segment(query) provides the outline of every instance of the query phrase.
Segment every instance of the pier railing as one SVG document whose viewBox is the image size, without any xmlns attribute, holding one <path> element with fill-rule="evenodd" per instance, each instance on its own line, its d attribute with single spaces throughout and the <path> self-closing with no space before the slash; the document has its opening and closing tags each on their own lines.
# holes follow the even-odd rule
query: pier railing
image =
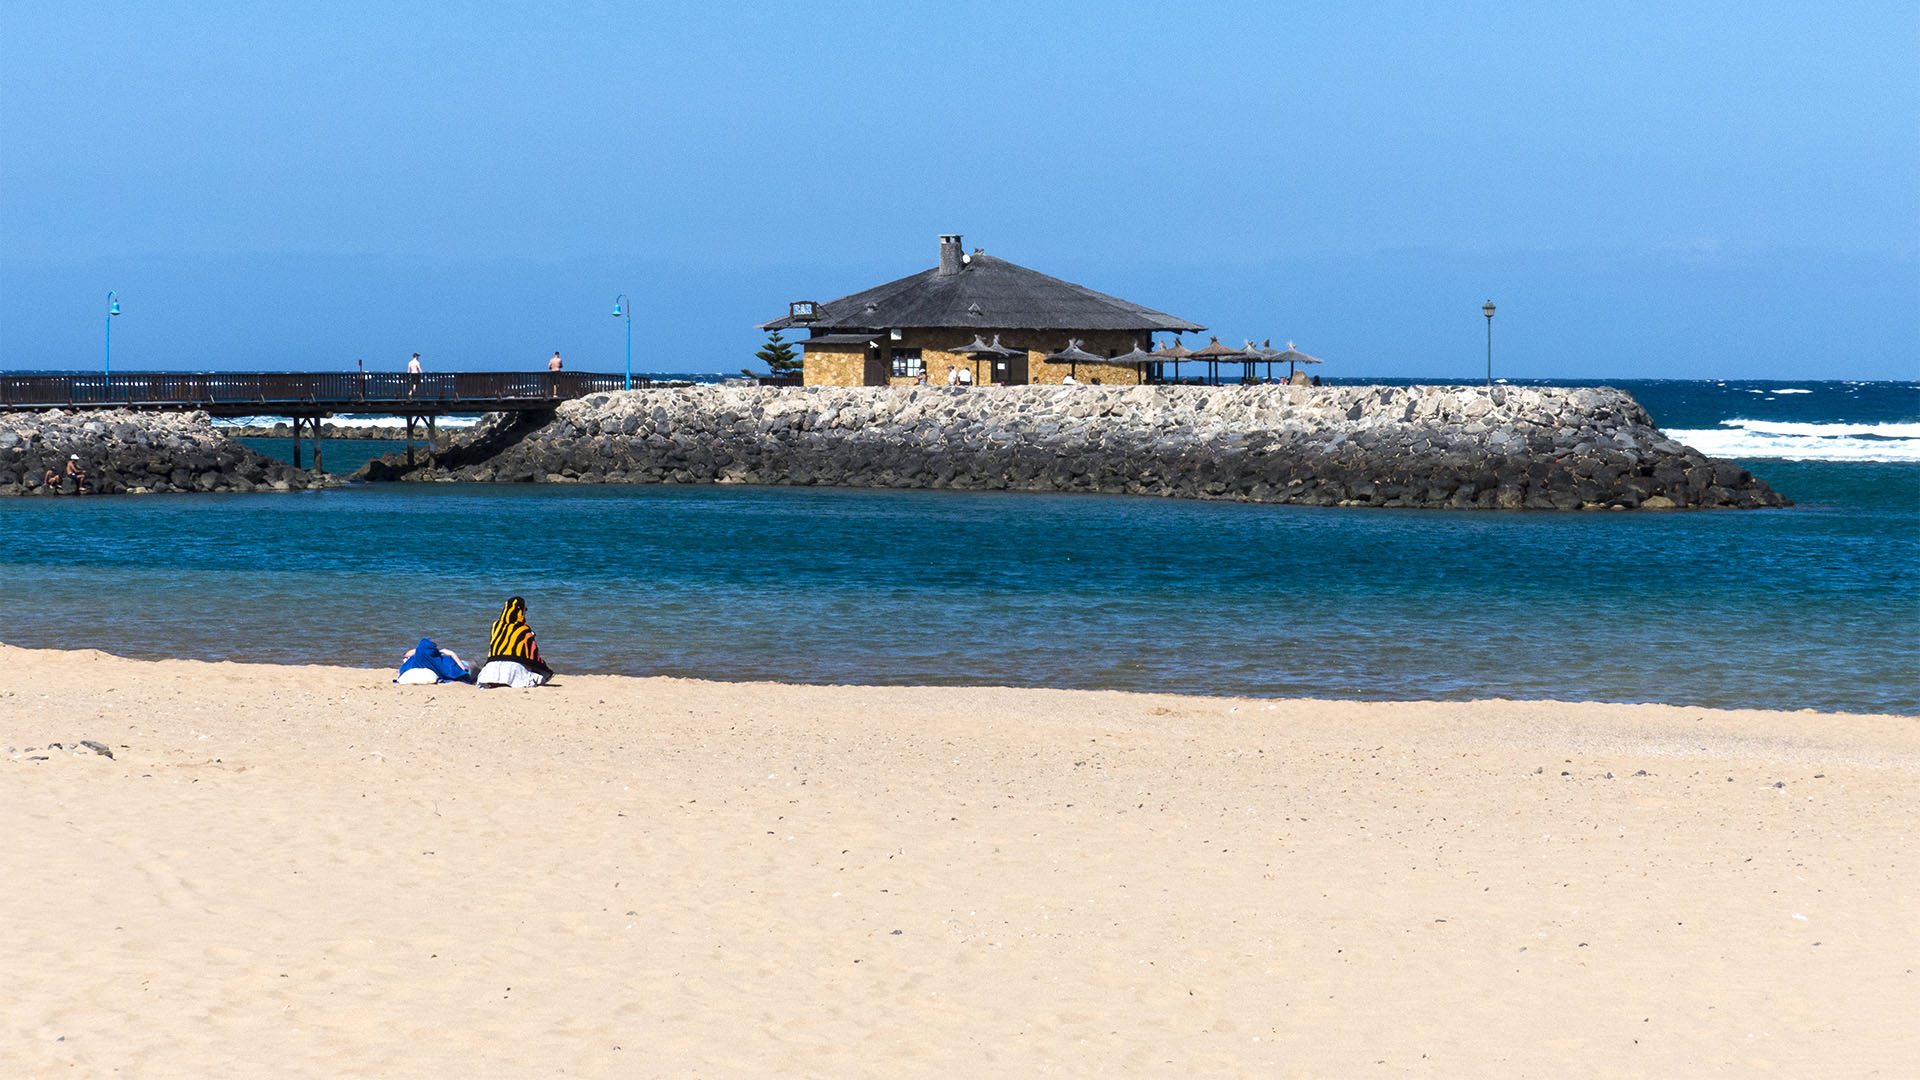
<svg viewBox="0 0 1920 1080">
<path fill-rule="evenodd" d="M 290 409 L 340 411 L 416 412 L 483 411 L 550 407 L 553 403 L 626 388 L 624 375 L 564 372 L 465 372 L 412 374 L 403 372 L 280 373 L 129 373 L 110 375 L 0 375 L 0 408 L 101 407 L 196 408 L 231 414 L 254 408 L 263 413 L 283 413 Z M 633 388 L 648 388 L 648 378 L 634 377 Z"/>
</svg>

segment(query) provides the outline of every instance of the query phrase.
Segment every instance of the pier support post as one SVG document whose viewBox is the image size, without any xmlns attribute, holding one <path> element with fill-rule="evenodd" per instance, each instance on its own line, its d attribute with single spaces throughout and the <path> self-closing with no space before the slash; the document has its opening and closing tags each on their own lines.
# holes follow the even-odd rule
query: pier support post
<svg viewBox="0 0 1920 1080">
<path fill-rule="evenodd" d="M 317 473 L 324 472 L 322 458 L 322 446 L 321 417 L 315 416 L 309 421 L 312 426 L 313 454 L 313 471 Z"/>
<path fill-rule="evenodd" d="M 428 459 L 430 463 L 437 460 L 437 418 L 429 415 L 425 419 L 427 430 L 428 452 Z"/>
<path fill-rule="evenodd" d="M 302 419 L 297 416 L 291 417 L 293 429 L 292 450 L 292 466 L 296 469 L 301 469 L 301 431 Z"/>
<path fill-rule="evenodd" d="M 414 463 L 414 449 L 413 442 L 416 417 L 409 413 L 406 417 L 406 438 L 407 442 L 406 453 L 406 464 L 411 467 Z"/>
</svg>

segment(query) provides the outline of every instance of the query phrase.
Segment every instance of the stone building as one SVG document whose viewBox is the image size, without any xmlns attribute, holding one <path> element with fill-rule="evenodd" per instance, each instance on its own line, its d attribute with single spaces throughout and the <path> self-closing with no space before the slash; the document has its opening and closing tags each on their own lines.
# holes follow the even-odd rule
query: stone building
<svg viewBox="0 0 1920 1080">
<path fill-rule="evenodd" d="M 1048 364 L 1043 357 L 1064 350 L 1072 339 L 1086 352 L 1106 359 L 1153 347 L 1152 334 L 1202 332 L 1203 326 L 1068 282 L 975 250 L 963 254 L 960 234 L 941 235 L 937 267 L 828 302 L 795 301 L 787 316 L 762 324 L 760 329 L 805 329 L 811 335 L 796 342 L 803 347 L 805 385 L 872 386 L 913 384 L 923 372 L 931 384 L 947 383 L 949 369 L 972 371 L 976 384 L 1062 383 L 1071 371 L 1080 383 L 1133 384 L 1145 377 L 1141 368 L 1126 364 Z M 971 351 L 977 339 L 990 346 L 997 340 L 1003 351 Z"/>
</svg>

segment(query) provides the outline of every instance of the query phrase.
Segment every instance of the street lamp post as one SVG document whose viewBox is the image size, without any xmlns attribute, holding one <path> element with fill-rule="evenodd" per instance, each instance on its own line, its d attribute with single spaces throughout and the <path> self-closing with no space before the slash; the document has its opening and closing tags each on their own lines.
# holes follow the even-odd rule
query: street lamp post
<svg viewBox="0 0 1920 1080">
<path fill-rule="evenodd" d="M 111 373 L 111 332 L 112 318 L 120 314 L 120 306 L 115 292 L 110 291 L 108 295 L 109 306 L 106 315 L 104 374 L 109 378 Z"/>
<path fill-rule="evenodd" d="M 626 294 L 620 294 L 616 299 L 612 316 L 626 319 L 626 349 L 625 372 L 625 389 L 631 390 L 631 315 L 630 306 Z"/>
<path fill-rule="evenodd" d="M 1495 306 L 1490 299 L 1483 304 L 1482 311 L 1487 320 L 1487 385 L 1490 391 L 1492 387 L 1491 372 L 1491 321 L 1495 313 Z"/>
</svg>

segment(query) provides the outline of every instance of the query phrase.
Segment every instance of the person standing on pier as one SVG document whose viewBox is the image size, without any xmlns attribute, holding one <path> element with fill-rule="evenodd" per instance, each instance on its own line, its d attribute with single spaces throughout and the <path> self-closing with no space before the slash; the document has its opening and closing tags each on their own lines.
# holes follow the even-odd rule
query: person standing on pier
<svg viewBox="0 0 1920 1080">
<path fill-rule="evenodd" d="M 548 362 L 547 367 L 549 372 L 560 372 L 563 368 L 563 361 L 560 353 L 557 349 Z"/>
<path fill-rule="evenodd" d="M 412 355 L 407 367 L 409 375 L 409 400 L 413 397 L 420 384 L 423 369 L 419 352 Z"/>
</svg>

